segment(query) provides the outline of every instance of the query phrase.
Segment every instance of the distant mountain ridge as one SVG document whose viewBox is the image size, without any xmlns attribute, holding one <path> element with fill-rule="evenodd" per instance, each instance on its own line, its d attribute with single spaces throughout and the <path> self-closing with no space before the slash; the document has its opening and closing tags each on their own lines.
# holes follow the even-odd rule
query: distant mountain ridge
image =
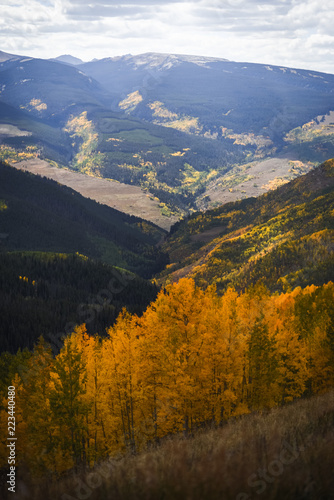
<svg viewBox="0 0 334 500">
<path fill-rule="evenodd" d="M 98 60 L 91 61 L 85 64 L 95 63 L 99 61 L 102 62 L 117 62 L 121 61 L 131 67 L 136 68 L 155 69 L 159 71 L 167 70 L 175 66 L 177 66 L 183 63 L 189 63 L 201 66 L 208 66 L 210 63 L 224 61 L 225 63 L 228 59 L 203 56 L 178 54 L 164 53 L 148 52 L 142 54 L 134 55 L 130 54 L 119 56 L 109 57 Z"/>
<path fill-rule="evenodd" d="M 277 186 L 334 156 L 334 75 L 283 67 L 233 62 L 224 59 L 187 55 L 152 53 L 107 58 L 76 65 L 61 62 L 23 57 L 10 58 L 0 64 L 0 113 L 4 110 L 2 123 L 18 127 L 17 136 L 7 134 L 0 137 L 5 149 L 0 150 L 0 158 L 5 159 L 14 154 L 31 154 L 30 147 L 43 159 L 86 173 L 140 186 L 159 201 L 163 216 L 186 214 L 201 207 L 213 207 L 222 201 L 218 192 L 221 185 L 233 190 L 236 183 L 242 184 L 243 179 L 266 189 Z M 265 182 L 261 182 L 261 166 L 255 174 L 246 164 L 268 158 L 287 159 L 276 175 L 274 167 Z M 246 198 L 251 186 L 239 187 L 239 198 Z M 245 167 L 240 175 L 240 165 Z"/>
<path fill-rule="evenodd" d="M 0 63 L 11 59 L 17 59 L 23 57 L 17 55 L 11 54 L 1 51 L 0 52 Z"/>
<path fill-rule="evenodd" d="M 85 62 L 78 58 L 68 54 L 66 54 L 50 59 L 56 62 L 58 61 L 59 62 L 71 65 L 75 65 L 82 64 Z"/>
<path fill-rule="evenodd" d="M 217 134 L 218 139 L 224 137 L 223 127 L 237 133 L 263 134 L 273 139 L 304 123 L 319 114 L 334 108 L 333 88 L 334 84 L 334 76 L 311 71 L 260 64 L 232 62 L 225 59 L 169 54 L 147 53 L 134 56 L 129 55 L 102 59 L 80 65 L 80 69 L 98 81 L 113 94 L 119 93 L 121 97 L 136 91 L 142 96 L 137 105 L 128 112 L 136 117 L 164 124 L 177 120 L 176 115 L 185 115 L 198 119 L 198 128 L 202 127 L 201 133 Z M 164 107 L 160 113 L 151 105 L 158 101 Z M 327 96 L 327 102 L 321 102 L 323 94 Z M 170 120 L 166 120 L 168 112 L 173 115 Z M 302 102 L 307 109 L 299 108 Z"/>
</svg>

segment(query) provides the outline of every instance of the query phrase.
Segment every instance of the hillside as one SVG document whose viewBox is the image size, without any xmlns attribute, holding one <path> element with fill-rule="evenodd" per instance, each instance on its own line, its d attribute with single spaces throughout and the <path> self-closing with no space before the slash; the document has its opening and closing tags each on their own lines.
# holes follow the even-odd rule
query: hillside
<svg viewBox="0 0 334 500">
<path fill-rule="evenodd" d="M 158 447 L 135 456 L 130 455 L 104 462 L 87 475 L 78 473 L 75 478 L 92 500 L 111 498 L 115 500 L 154 500 L 158 498 L 169 500 L 221 500 L 249 500 L 260 495 L 267 500 L 330 500 L 334 486 L 332 468 L 334 457 L 333 426 L 334 396 L 332 392 L 297 402 L 287 407 L 273 410 L 267 413 L 254 414 L 232 422 L 219 429 L 198 431 L 193 438 L 171 437 Z M 59 498 L 65 493 L 76 499 L 77 490 L 71 475 L 59 482 L 45 481 L 36 487 L 28 477 L 24 477 L 25 484 L 36 500 Z M 90 481 L 94 476 L 95 484 Z"/>
<path fill-rule="evenodd" d="M 107 328 L 114 322 L 124 306 L 133 313 L 140 314 L 156 296 L 157 291 L 155 286 L 133 274 L 98 261 L 94 261 L 80 254 L 60 254 L 37 252 L 1 252 L 0 257 L 0 352 L 7 351 L 14 353 L 19 349 L 32 349 L 41 335 L 51 344 L 55 355 L 62 345 L 62 338 L 72 331 L 74 325 L 85 322 L 89 333 L 93 335 L 97 333 L 104 336 Z"/>
<path fill-rule="evenodd" d="M 334 110 L 334 100 L 332 91 L 334 83 L 333 75 L 291 68 L 257 64 L 239 63 L 216 58 L 167 54 L 148 53 L 135 56 L 130 55 L 105 59 L 84 64 L 80 66 L 83 71 L 97 80 L 114 95 L 119 96 L 118 107 L 133 116 L 166 126 L 196 134 L 210 137 L 224 143 L 228 138 L 258 153 L 273 154 L 272 148 L 282 149 L 286 136 L 290 131 Z M 333 153 L 333 137 L 331 137 L 331 151 L 326 159 Z"/>
<path fill-rule="evenodd" d="M 2 51 L 0 51 L 0 62 L 3 62 L 12 59 L 16 59 L 22 57 L 17 55 L 7 53 Z"/>
<path fill-rule="evenodd" d="M 192 276 L 201 287 L 214 283 L 222 290 L 230 283 L 241 290 L 260 279 L 273 291 L 287 290 L 291 287 L 313 284 L 321 284 L 334 279 L 333 243 L 334 239 L 334 191 L 334 160 L 329 160 L 311 172 L 273 191 L 259 197 L 226 204 L 216 209 L 201 213 L 197 213 L 174 225 L 162 248 L 169 253 L 171 263 L 167 267 L 160 275 L 162 281 L 179 279 L 184 276 Z"/>
<path fill-rule="evenodd" d="M 303 498 L 305 481 L 310 493 L 309 499 L 330 498 L 326 496 L 332 483 L 333 393 L 334 369 L 333 358 L 334 283 L 301 288 L 282 294 L 271 294 L 260 284 L 241 294 L 230 288 L 223 294 L 217 295 L 213 287 L 201 291 L 189 278 L 163 288 L 141 317 L 123 311 L 104 337 L 88 335 L 83 323 L 67 336 L 61 349 L 53 356 L 52 347 L 41 339 L 31 352 L 23 351 L 11 356 L 4 352 L 0 357 L 0 368 L 4 376 L 0 385 L 0 426 L 7 430 L 6 398 L 9 386 L 16 385 L 15 410 L 20 419 L 16 434 L 18 443 L 17 486 L 21 481 L 33 491 L 32 498 L 56 498 L 64 493 L 72 498 L 87 484 L 89 495 L 94 491 L 95 498 L 154 498 L 234 499 L 244 491 L 243 498 L 261 485 L 249 481 L 250 475 L 265 467 L 270 473 L 269 483 L 283 476 L 272 491 L 267 487 L 266 498 Z M 103 463 L 111 464 L 113 474 L 106 481 L 95 475 Z M 4 436 L 0 442 L 0 467 L 7 465 L 7 441 Z M 312 402 L 296 401 L 313 395 L 323 395 Z M 84 482 L 77 490 L 78 482 L 73 480 L 81 471 Z M 34 489 L 43 484 L 44 491 Z"/>
<path fill-rule="evenodd" d="M 92 258 L 133 271 L 146 278 L 164 267 L 166 257 L 154 248 L 165 232 L 156 226 L 133 216 L 124 214 L 114 209 L 85 198 L 78 193 L 53 181 L 20 171 L 1 163 L 0 168 L 0 217 L 1 247 L 2 251 L 22 250 L 73 253 L 78 252 Z"/>
<path fill-rule="evenodd" d="M 76 108 L 83 110 L 93 106 L 102 105 L 108 106 L 108 93 L 102 88 L 100 84 L 84 74 L 73 66 L 46 60 L 22 57 L 18 59 L 10 59 L 1 63 L 0 68 L 1 93 L 0 97 L 2 101 L 15 107 L 26 110 L 33 116 L 46 119 L 58 125 L 60 121 L 68 116 L 70 112 L 74 112 Z"/>
</svg>

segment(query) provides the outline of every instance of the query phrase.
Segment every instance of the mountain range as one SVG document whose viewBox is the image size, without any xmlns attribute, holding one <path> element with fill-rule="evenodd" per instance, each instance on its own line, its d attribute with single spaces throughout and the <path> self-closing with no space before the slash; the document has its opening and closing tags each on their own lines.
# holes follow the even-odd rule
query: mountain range
<svg viewBox="0 0 334 500">
<path fill-rule="evenodd" d="M 209 57 L 151 53 L 108 58 L 84 63 L 68 55 L 52 60 L 46 60 L 12 55 L 1 52 L 0 57 L 0 155 L 3 160 L 16 161 L 38 157 L 81 172 L 140 186 L 160 202 L 162 216 L 180 216 L 199 209 L 210 208 L 223 202 L 227 193 L 234 190 L 235 200 L 266 191 L 308 171 L 316 165 L 334 156 L 333 128 L 334 118 L 334 75 L 269 65 L 241 63 Z M 272 158 L 279 162 L 280 168 L 270 168 Z"/>
<path fill-rule="evenodd" d="M 168 237 L 155 226 L 84 199 L 74 192 L 33 178 L 2 165 L 2 205 L 11 209 L 2 210 L 3 233 L 11 236 L 2 242 L 2 249 L 65 252 L 77 251 L 136 272 L 145 277 L 158 273 L 160 283 L 190 275 L 203 287 L 213 283 L 223 290 L 229 283 L 242 289 L 262 277 L 271 291 L 332 279 L 332 160 L 313 170 L 322 160 L 334 155 L 334 76 L 296 69 L 233 62 L 223 59 L 156 53 L 108 58 L 85 63 L 62 55 L 56 60 L 43 60 L 0 53 L 1 158 L 14 164 L 43 157 L 55 167 L 64 167 L 88 174 L 86 178 L 103 177 L 138 186 L 160 205 L 162 217 L 185 217 L 173 226 Z M 75 215 L 78 205 L 83 205 L 85 217 L 95 221 L 83 229 L 83 215 Z M 48 207 L 44 202 L 31 195 L 43 191 L 49 192 Z M 58 199 L 67 199 L 68 213 L 59 208 Z M 26 220 L 28 211 L 33 222 L 21 225 L 13 221 Z M 41 244 L 48 219 L 54 222 L 46 232 L 48 236 Z M 61 239 L 57 227 L 64 223 L 65 230 Z M 160 252 L 154 247 L 165 239 Z"/>
</svg>

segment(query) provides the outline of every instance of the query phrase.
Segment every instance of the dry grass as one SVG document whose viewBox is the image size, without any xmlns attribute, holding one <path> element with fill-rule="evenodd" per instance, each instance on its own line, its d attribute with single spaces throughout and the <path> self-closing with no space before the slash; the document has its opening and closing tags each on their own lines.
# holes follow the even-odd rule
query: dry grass
<svg viewBox="0 0 334 500">
<path fill-rule="evenodd" d="M 274 409 L 267 413 L 249 415 L 229 422 L 222 428 L 199 430 L 191 439 L 175 436 L 166 439 L 158 446 L 136 456 L 123 456 L 117 457 L 91 471 L 78 475 L 72 474 L 57 482 L 43 480 L 34 487 L 27 472 L 21 471 L 21 492 L 15 498 L 41 500 L 53 499 L 130 500 L 245 500 L 251 499 L 280 500 L 328 500 L 333 498 L 334 486 L 333 466 L 334 462 L 334 390 L 326 394 L 297 402 L 280 409 Z"/>
</svg>

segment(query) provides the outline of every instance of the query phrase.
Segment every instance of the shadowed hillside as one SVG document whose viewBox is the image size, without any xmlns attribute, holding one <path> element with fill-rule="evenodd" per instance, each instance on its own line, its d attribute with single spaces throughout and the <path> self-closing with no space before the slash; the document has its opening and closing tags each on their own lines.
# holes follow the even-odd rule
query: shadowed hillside
<svg viewBox="0 0 334 500">
<path fill-rule="evenodd" d="M 150 276 L 165 265 L 166 257 L 154 248 L 164 233 L 162 229 L 137 217 L 124 214 L 114 209 L 85 198 L 73 190 L 50 180 L 20 171 L 1 163 L 0 168 L 0 196 L 1 204 L 0 217 L 1 247 L 2 251 L 22 250 L 73 253 L 77 252 L 113 265 L 128 269 L 145 277 Z"/>
</svg>

